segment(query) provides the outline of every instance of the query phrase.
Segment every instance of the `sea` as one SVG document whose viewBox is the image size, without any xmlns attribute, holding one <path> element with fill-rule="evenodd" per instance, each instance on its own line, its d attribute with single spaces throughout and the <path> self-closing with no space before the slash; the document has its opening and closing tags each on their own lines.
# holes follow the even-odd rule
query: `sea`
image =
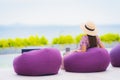
<svg viewBox="0 0 120 80">
<path fill-rule="evenodd" d="M 0 25 L 0 39 L 16 38 L 20 37 L 18 38 L 26 38 L 32 35 L 34 36 L 37 35 L 41 37 L 41 36 L 45 36 L 47 39 L 51 41 L 53 38 L 58 37 L 61 35 L 72 35 L 74 37 L 78 35 L 83 33 L 82 30 L 81 30 L 79 25 L 36 25 L 38 26 L 34 25 L 24 25 L 18 24 L 20 25 Z M 119 34 L 120 32 L 120 24 L 110 24 L 106 25 L 97 25 L 98 33 L 98 35 L 103 35 L 107 33 L 115 33 Z"/>
</svg>

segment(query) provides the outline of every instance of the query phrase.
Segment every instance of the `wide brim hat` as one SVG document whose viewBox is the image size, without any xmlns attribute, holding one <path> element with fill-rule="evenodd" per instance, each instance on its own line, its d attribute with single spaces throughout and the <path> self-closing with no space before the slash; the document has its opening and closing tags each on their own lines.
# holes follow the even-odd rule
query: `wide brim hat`
<svg viewBox="0 0 120 80">
<path fill-rule="evenodd" d="M 98 32 L 94 23 L 92 22 L 88 22 L 84 24 L 83 24 L 80 26 L 84 33 L 92 36 L 96 36 Z"/>
</svg>

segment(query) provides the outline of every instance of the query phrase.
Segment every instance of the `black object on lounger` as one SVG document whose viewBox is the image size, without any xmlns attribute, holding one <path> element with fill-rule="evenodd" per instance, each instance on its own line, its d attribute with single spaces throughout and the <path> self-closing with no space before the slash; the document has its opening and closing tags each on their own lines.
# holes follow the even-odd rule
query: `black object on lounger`
<svg viewBox="0 0 120 80">
<path fill-rule="evenodd" d="M 67 52 L 71 51 L 70 50 L 70 48 L 68 47 L 64 50 Z"/>
<path fill-rule="evenodd" d="M 26 52 L 34 50 L 41 50 L 39 49 L 23 49 L 21 50 L 23 54 L 23 52 Z"/>
</svg>

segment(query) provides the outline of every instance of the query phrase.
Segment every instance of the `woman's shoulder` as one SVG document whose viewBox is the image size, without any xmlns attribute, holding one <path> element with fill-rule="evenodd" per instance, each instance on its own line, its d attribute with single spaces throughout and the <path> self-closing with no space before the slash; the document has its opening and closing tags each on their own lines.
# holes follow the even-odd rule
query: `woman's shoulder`
<svg viewBox="0 0 120 80">
<path fill-rule="evenodd" d="M 82 39 L 88 39 L 88 36 L 85 34 L 83 34 L 82 37 Z"/>
<path fill-rule="evenodd" d="M 97 34 L 96 37 L 97 39 L 101 39 L 100 38 Z"/>
<path fill-rule="evenodd" d="M 100 38 L 97 34 L 96 38 L 98 43 L 100 44 L 101 42 Z"/>
</svg>

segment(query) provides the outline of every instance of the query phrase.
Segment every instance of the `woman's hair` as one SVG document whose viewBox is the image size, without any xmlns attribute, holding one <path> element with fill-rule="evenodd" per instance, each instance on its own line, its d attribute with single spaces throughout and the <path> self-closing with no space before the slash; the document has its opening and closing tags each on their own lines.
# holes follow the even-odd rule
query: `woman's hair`
<svg viewBox="0 0 120 80">
<path fill-rule="evenodd" d="M 86 35 L 88 36 L 89 44 L 90 45 L 89 48 L 96 47 L 97 47 L 97 41 L 96 36 Z"/>
</svg>

